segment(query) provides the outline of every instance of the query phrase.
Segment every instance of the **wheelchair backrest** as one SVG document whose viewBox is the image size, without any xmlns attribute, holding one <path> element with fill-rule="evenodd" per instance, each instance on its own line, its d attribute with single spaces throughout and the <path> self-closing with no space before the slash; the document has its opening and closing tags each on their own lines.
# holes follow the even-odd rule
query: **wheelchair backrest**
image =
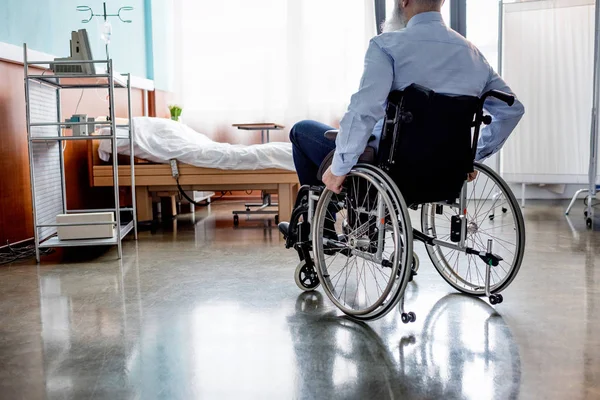
<svg viewBox="0 0 600 400">
<path fill-rule="evenodd" d="M 471 96 L 452 96 L 442 95 L 421 86 L 414 84 L 401 91 L 394 91 L 389 95 L 385 122 L 379 148 L 378 165 L 392 177 L 399 187 L 408 205 L 451 200 L 455 200 L 459 195 L 468 173 L 473 171 L 472 130 L 481 99 Z"/>
</svg>

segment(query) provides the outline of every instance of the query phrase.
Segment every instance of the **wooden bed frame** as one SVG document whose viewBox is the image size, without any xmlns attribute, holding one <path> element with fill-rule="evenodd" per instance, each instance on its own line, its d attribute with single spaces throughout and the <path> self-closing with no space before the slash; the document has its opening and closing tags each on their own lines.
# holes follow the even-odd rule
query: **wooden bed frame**
<svg viewBox="0 0 600 400">
<path fill-rule="evenodd" d="M 184 190 L 205 191 L 264 190 L 278 195 L 278 213 L 280 221 L 289 221 L 299 184 L 296 172 L 278 169 L 250 170 L 226 170 L 203 168 L 182 164 L 178 167 L 180 175 L 179 182 Z M 152 193 L 174 193 L 178 191 L 175 180 L 171 174 L 171 167 L 167 164 L 155 164 L 142 160 L 136 160 L 135 172 L 136 190 L 136 200 L 138 221 L 148 221 L 153 219 L 152 208 Z M 100 159 L 98 154 L 99 140 L 88 141 L 88 162 L 90 183 L 92 187 L 107 187 L 113 185 L 113 176 L 112 165 L 108 165 Z M 131 179 L 129 166 L 121 165 L 119 169 L 119 186 L 131 186 Z"/>
</svg>

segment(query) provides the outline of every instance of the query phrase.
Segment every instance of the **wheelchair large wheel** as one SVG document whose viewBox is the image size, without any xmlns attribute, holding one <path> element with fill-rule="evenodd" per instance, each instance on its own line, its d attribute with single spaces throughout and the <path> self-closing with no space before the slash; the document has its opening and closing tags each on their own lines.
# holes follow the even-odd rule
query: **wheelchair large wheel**
<svg viewBox="0 0 600 400">
<path fill-rule="evenodd" d="M 372 168 L 357 166 L 346 178 L 343 195 L 337 195 L 326 189 L 322 192 L 313 217 L 313 247 L 317 272 L 324 290 L 333 303 L 347 315 L 360 320 L 370 320 L 382 317 L 394 307 L 402 297 L 410 276 L 410 265 L 412 261 L 412 229 L 407 208 L 396 186 Z"/>
<path fill-rule="evenodd" d="M 488 239 L 493 239 L 493 253 L 504 258 L 497 267 L 491 267 L 490 286 L 491 293 L 500 293 L 513 281 L 521 266 L 525 247 L 525 227 L 522 212 L 514 195 L 506 183 L 489 167 L 475 163 L 475 170 L 479 173 L 475 180 L 467 184 L 467 220 L 466 245 L 479 251 L 486 251 Z M 485 278 L 486 264 L 478 256 L 436 245 L 426 245 L 427 251 L 435 267 L 440 274 L 452 287 L 461 292 L 478 296 L 485 296 Z M 450 242 L 451 218 L 461 212 L 456 206 L 435 204 L 427 204 L 422 207 L 421 222 L 423 233 L 436 238 L 441 241 Z"/>
</svg>

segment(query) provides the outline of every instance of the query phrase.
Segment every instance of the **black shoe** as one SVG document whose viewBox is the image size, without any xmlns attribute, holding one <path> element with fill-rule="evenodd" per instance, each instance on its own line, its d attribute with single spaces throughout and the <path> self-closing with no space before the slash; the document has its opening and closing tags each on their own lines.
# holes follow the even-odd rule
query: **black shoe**
<svg viewBox="0 0 600 400">
<path fill-rule="evenodd" d="M 288 239 L 287 238 L 289 233 L 289 222 L 280 222 L 278 225 L 278 227 L 279 231 L 283 234 L 284 238 Z"/>
</svg>

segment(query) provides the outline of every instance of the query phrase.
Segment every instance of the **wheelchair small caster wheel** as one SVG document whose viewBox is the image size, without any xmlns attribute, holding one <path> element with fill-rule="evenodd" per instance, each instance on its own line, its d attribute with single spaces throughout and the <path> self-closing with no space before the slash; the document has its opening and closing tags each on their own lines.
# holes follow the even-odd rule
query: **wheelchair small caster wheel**
<svg viewBox="0 0 600 400">
<path fill-rule="evenodd" d="M 505 214 L 508 212 L 508 209 L 504 207 L 502 207 L 502 211 L 504 215 Z"/>
<path fill-rule="evenodd" d="M 297 286 L 302 290 L 306 292 L 315 290 L 320 284 L 320 282 L 317 273 L 313 267 L 308 267 L 305 260 L 299 263 L 295 271 L 295 281 Z"/>
<path fill-rule="evenodd" d="M 234 225 L 234 226 L 238 226 L 239 224 L 239 219 L 238 215 L 234 215 L 233 221 Z"/>
<path fill-rule="evenodd" d="M 411 266 L 411 268 L 413 275 L 417 275 L 420 265 L 420 261 L 418 255 L 415 253 L 413 253 L 413 258 Z"/>
<path fill-rule="evenodd" d="M 411 312 L 407 313 L 402 313 L 401 315 L 401 319 L 404 324 L 406 324 L 411 323 L 416 321 L 416 315 L 414 312 Z"/>
<path fill-rule="evenodd" d="M 584 211 L 584 217 L 586 217 L 587 219 L 588 215 L 588 211 Z"/>
<path fill-rule="evenodd" d="M 503 296 L 500 294 L 494 294 L 489 297 L 490 304 L 494 305 L 499 304 L 503 302 Z"/>
<path fill-rule="evenodd" d="M 279 224 L 279 215 L 275 215 L 274 219 L 275 223 L 275 224 Z"/>
<path fill-rule="evenodd" d="M 588 228 L 592 228 L 592 220 L 591 218 L 587 218 L 586 223 L 586 224 Z"/>
</svg>

